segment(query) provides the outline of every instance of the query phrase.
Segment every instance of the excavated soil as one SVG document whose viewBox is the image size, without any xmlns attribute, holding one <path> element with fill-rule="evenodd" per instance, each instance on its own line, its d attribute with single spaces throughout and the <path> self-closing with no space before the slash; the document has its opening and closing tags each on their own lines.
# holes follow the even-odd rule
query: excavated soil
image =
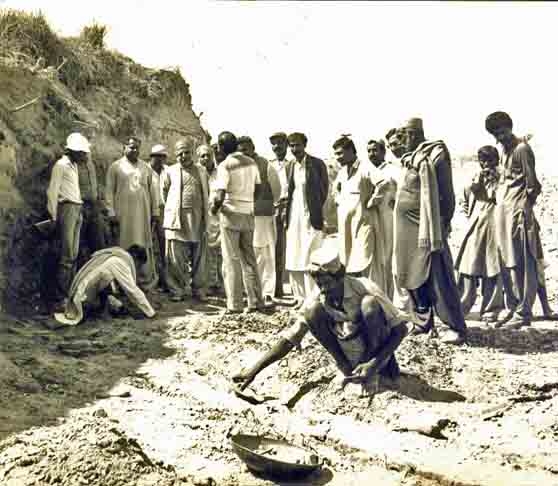
<svg viewBox="0 0 558 486">
<path fill-rule="evenodd" d="M 274 314 L 222 318 L 223 300 L 214 298 L 207 304 L 169 302 L 164 294 L 152 294 L 150 298 L 159 310 L 156 320 L 144 320 L 135 315 L 109 321 L 92 320 L 75 328 L 52 329 L 52 320 L 4 318 L 0 327 L 0 485 L 172 485 L 176 484 L 263 485 L 272 483 L 249 473 L 231 449 L 230 436 L 238 432 L 263 434 L 292 441 L 316 452 L 325 461 L 321 472 L 298 484 L 375 484 L 386 485 L 491 484 L 558 484 L 558 325 L 537 319 L 530 328 L 518 330 L 490 329 L 470 316 L 470 343 L 459 347 L 441 344 L 436 338 L 408 337 L 396 353 L 404 373 L 398 383 L 382 380 L 377 391 L 351 384 L 341 391 L 338 374 L 323 350 L 310 336 L 285 359 L 264 371 L 250 388 L 264 401 L 256 406 L 233 395 L 229 377 L 269 348 L 290 318 L 288 309 L 281 308 Z M 551 303 L 556 307 L 557 258 L 553 229 L 546 224 L 542 228 L 548 264 L 547 275 Z M 540 221 L 555 218 L 550 198 L 538 206 Z M 464 228 L 459 215 L 451 243 L 457 243 Z M 555 180 L 543 179 L 545 188 L 556 187 Z"/>
</svg>

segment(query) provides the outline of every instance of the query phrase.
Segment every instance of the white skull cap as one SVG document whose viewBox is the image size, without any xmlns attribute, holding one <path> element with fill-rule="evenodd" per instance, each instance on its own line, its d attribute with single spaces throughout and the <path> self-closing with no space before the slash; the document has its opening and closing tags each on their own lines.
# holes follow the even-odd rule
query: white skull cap
<svg viewBox="0 0 558 486">
<path fill-rule="evenodd" d="M 322 245 L 311 253 L 310 258 L 310 269 L 330 273 L 337 273 L 341 267 L 341 262 L 339 256 L 337 237 L 329 237 L 323 240 Z"/>
</svg>

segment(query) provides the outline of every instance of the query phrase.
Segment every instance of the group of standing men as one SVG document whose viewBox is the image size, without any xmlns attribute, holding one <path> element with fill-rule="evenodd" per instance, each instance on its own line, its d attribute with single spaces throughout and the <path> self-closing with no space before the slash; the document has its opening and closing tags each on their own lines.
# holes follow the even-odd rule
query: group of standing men
<svg viewBox="0 0 558 486">
<path fill-rule="evenodd" d="M 457 260 L 458 282 L 447 240 L 456 206 L 450 154 L 443 141 L 426 141 L 421 119 L 414 118 L 385 134 L 394 161 L 386 161 L 387 148 L 384 140 L 370 140 L 367 145 L 368 160 L 359 160 L 354 142 L 345 134 L 333 142 L 334 155 L 341 168 L 332 180 L 325 162 L 306 153 L 307 137 L 302 133 L 274 133 L 269 139 L 276 158 L 269 161 L 257 154 L 252 139 L 222 131 L 215 146 L 200 145 L 194 153 L 194 142 L 185 139 L 175 144 L 176 164 L 167 165 L 168 152 L 162 144 L 152 148 L 150 165 L 138 159 L 141 142 L 133 136 L 125 144 L 123 157 L 112 164 L 107 172 L 104 208 L 99 210 L 98 186 L 93 164 L 88 160 L 89 144 L 79 133 L 68 136 L 66 155 L 55 164 L 48 192 L 48 209 L 59 228 L 62 243 L 58 277 L 60 293 L 67 298 L 77 262 L 82 220 L 88 224 L 92 251 L 101 250 L 111 242 L 125 250 L 136 246 L 145 251 L 145 259 L 135 260 L 138 285 L 145 290 L 158 285 L 171 292 L 171 299 L 178 301 L 190 296 L 205 301 L 207 290 L 217 293 L 222 284 L 227 298 L 227 313 L 243 312 L 243 292 L 247 300 L 247 311 L 267 311 L 282 294 L 287 275 L 297 307 L 317 291 L 316 283 L 310 272 L 312 253 L 328 241 L 334 241 L 347 276 L 370 278 L 399 309 L 413 315 L 414 331 L 426 333 L 434 328 L 434 313 L 447 327 L 442 340 L 458 343 L 467 339 L 464 312 L 468 312 L 476 295 L 477 279 L 483 279 L 481 312 L 495 320 L 505 301 L 509 311 L 506 325 L 517 327 L 530 324 L 535 295 L 541 286 L 542 251 L 533 206 L 540 191 L 534 164 L 534 154 L 526 141 L 513 135 L 511 117 L 499 111 L 487 117 L 486 128 L 503 147 L 499 167 L 497 149 L 484 147 L 478 155 L 485 175 L 474 182 L 466 198 L 484 200 L 489 217 L 473 220 Z M 337 234 L 325 230 L 324 209 L 329 198 L 337 207 Z M 102 213 L 108 217 L 110 232 L 101 228 Z M 482 165 L 488 156 L 490 172 Z"/>
</svg>

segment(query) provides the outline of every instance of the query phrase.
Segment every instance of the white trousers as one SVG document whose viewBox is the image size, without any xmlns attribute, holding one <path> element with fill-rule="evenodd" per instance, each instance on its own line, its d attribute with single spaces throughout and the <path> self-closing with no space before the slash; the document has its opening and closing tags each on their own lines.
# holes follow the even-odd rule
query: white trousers
<svg viewBox="0 0 558 486">
<path fill-rule="evenodd" d="M 262 295 L 274 297 L 275 293 L 276 281 L 275 245 L 273 243 L 262 247 L 254 247 L 258 273 L 261 281 L 262 289 Z"/>
</svg>

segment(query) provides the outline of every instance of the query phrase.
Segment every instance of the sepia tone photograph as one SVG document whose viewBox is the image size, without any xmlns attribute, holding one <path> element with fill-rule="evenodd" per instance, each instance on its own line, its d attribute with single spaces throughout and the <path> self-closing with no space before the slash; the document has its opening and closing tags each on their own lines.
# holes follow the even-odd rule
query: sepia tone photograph
<svg viewBox="0 0 558 486">
<path fill-rule="evenodd" d="M 0 486 L 558 486 L 558 164 L 554 157 L 558 70 L 553 48 L 558 44 L 558 5 L 553 2 L 136 0 L 73 2 L 66 0 L 0 0 Z"/>
</svg>

